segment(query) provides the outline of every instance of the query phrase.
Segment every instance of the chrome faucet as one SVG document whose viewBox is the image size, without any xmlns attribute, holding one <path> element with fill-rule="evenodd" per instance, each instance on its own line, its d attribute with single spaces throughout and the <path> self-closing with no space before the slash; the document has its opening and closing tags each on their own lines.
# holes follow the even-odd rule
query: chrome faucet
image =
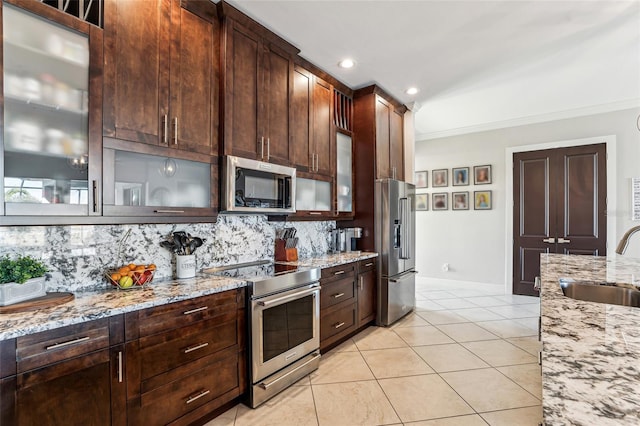
<svg viewBox="0 0 640 426">
<path fill-rule="evenodd" d="M 640 231 L 640 225 L 637 225 L 627 230 L 618 244 L 616 251 L 617 254 L 623 254 L 626 250 L 630 237 L 637 232 Z"/>
</svg>

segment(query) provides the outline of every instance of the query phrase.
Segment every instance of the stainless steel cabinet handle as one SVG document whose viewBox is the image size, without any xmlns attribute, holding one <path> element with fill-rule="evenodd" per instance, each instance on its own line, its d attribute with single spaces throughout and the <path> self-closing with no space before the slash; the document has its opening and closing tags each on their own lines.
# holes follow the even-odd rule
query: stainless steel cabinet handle
<svg viewBox="0 0 640 426">
<path fill-rule="evenodd" d="M 176 145 L 178 144 L 178 116 L 174 117 L 174 138 L 173 144 Z"/>
<path fill-rule="evenodd" d="M 187 315 L 203 311 L 209 308 L 207 307 L 209 306 L 204 306 L 202 307 L 190 310 L 183 312 L 183 315 Z"/>
<path fill-rule="evenodd" d="M 371 262 L 366 264 L 365 263 L 365 267 L 368 267 L 373 265 L 375 263 Z"/>
<path fill-rule="evenodd" d="M 184 350 L 185 355 L 186 354 L 203 348 L 207 347 L 209 343 L 207 342 L 205 342 L 192 347 L 190 347 Z"/>
<path fill-rule="evenodd" d="M 166 114 L 164 114 L 162 119 L 163 131 L 162 139 L 164 144 L 168 144 L 168 115 Z"/>
<path fill-rule="evenodd" d="M 86 337 L 83 337 L 64 342 L 48 346 L 44 349 L 48 350 L 52 350 L 76 344 L 89 340 L 91 338 L 88 336 L 84 336 Z"/>
<path fill-rule="evenodd" d="M 343 270 L 342 270 L 340 271 L 334 272 L 334 275 L 338 275 L 343 274 L 347 271 Z"/>
<path fill-rule="evenodd" d="M 339 293 L 332 296 L 332 297 L 336 299 L 341 297 L 344 296 L 344 293 Z"/>
<path fill-rule="evenodd" d="M 558 239 L 558 243 L 561 244 L 567 244 L 571 242 L 569 239 L 565 239 L 561 237 L 559 238 Z"/>
<path fill-rule="evenodd" d="M 395 179 L 396 179 L 396 167 L 392 167 L 392 178 Z"/>
<path fill-rule="evenodd" d="M 205 390 L 194 396 L 189 398 L 186 400 L 186 404 L 189 404 L 205 396 L 211 392 L 209 390 Z"/>
<path fill-rule="evenodd" d="M 359 278 L 359 288 L 361 292 L 363 289 L 363 278 L 361 275 Z"/>
<path fill-rule="evenodd" d="M 185 213 L 185 211 L 183 210 L 173 210 L 161 209 L 157 209 L 159 210 L 154 210 L 154 213 Z"/>
<path fill-rule="evenodd" d="M 322 215 L 322 212 L 309 212 L 309 215 Z"/>
<path fill-rule="evenodd" d="M 551 244 L 555 243 L 555 238 L 551 237 L 552 238 L 548 238 L 541 240 L 546 243 L 551 243 Z"/>
<path fill-rule="evenodd" d="M 339 322 L 341 323 L 337 323 L 333 325 L 335 329 L 341 328 L 341 327 L 345 325 L 345 322 Z"/>
<path fill-rule="evenodd" d="M 267 138 L 267 161 L 269 160 L 270 156 L 270 138 Z"/>
<path fill-rule="evenodd" d="M 541 280 L 540 276 L 536 276 L 534 280 L 534 289 L 539 290 L 540 290 L 541 286 Z"/>
<path fill-rule="evenodd" d="M 261 151 L 260 158 L 261 160 L 264 159 L 264 137 L 261 137 L 260 145 L 261 147 Z"/>
<path fill-rule="evenodd" d="M 119 351 L 118 354 L 118 382 L 121 383 L 123 382 L 123 363 L 122 358 L 123 354 L 122 351 Z"/>
</svg>

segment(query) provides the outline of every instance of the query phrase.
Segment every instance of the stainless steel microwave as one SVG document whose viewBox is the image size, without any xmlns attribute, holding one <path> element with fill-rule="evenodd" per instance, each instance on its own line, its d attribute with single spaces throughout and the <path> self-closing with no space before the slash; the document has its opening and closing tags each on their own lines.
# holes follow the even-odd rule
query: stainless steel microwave
<svg viewBox="0 0 640 426">
<path fill-rule="evenodd" d="M 289 167 L 233 156 L 225 156 L 223 160 L 223 173 L 224 179 L 223 188 L 222 210 L 228 212 L 278 214 L 295 213 L 296 169 Z"/>
</svg>

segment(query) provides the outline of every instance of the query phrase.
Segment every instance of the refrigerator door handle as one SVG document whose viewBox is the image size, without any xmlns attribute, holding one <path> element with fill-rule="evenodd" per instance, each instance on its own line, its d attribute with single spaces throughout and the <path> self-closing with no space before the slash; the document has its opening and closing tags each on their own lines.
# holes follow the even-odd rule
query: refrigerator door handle
<svg viewBox="0 0 640 426">
<path fill-rule="evenodd" d="M 401 237 L 400 251 L 399 255 L 400 259 L 411 259 L 410 246 L 409 242 L 410 240 L 410 221 L 409 198 L 402 198 L 399 200 L 400 204 L 401 231 L 400 233 Z"/>
</svg>

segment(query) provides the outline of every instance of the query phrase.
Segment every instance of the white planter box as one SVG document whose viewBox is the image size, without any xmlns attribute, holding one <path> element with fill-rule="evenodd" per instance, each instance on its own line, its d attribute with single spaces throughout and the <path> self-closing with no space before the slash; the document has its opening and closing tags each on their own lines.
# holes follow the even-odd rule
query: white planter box
<svg viewBox="0 0 640 426">
<path fill-rule="evenodd" d="M 24 284 L 10 283 L 0 284 L 0 306 L 5 306 L 36 298 L 41 297 L 46 295 L 46 291 L 45 276 L 28 280 Z"/>
</svg>

